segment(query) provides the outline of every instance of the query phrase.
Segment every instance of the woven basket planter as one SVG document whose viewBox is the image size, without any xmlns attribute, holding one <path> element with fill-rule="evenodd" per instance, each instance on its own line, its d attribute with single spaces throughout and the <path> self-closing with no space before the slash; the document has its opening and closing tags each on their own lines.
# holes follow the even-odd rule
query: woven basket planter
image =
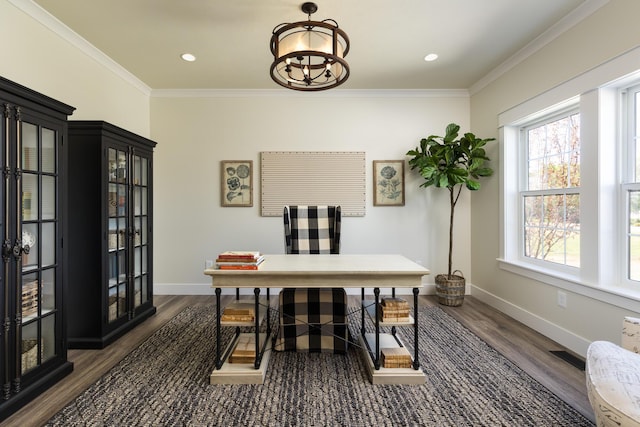
<svg viewBox="0 0 640 427">
<path fill-rule="evenodd" d="M 459 306 L 463 304 L 466 285 L 464 276 L 453 274 L 450 276 L 446 274 L 438 274 L 435 279 L 437 300 L 440 304 L 448 306 Z"/>
</svg>

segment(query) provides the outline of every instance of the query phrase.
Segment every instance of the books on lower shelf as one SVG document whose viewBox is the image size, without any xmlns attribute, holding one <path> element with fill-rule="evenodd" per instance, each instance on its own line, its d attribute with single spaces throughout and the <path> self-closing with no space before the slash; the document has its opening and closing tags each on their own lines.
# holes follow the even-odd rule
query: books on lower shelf
<svg viewBox="0 0 640 427">
<path fill-rule="evenodd" d="M 264 256 L 258 251 L 226 251 L 219 254 L 216 259 L 215 268 L 223 270 L 257 270 L 259 266 L 264 260 Z"/>
<path fill-rule="evenodd" d="M 256 355 L 255 348 L 255 335 L 240 335 L 237 344 L 229 358 L 229 363 L 253 363 L 255 359 Z"/>
<path fill-rule="evenodd" d="M 410 320 L 410 307 L 407 301 L 401 298 L 393 297 L 382 297 L 380 305 L 380 319 L 383 321 L 392 321 L 401 322 Z"/>
<path fill-rule="evenodd" d="M 385 368 L 412 368 L 412 359 L 410 354 L 408 350 L 404 347 L 397 347 L 395 348 L 384 348 L 380 349 L 382 366 Z"/>
<path fill-rule="evenodd" d="M 221 316 L 221 321 L 226 322 L 251 322 L 255 321 L 255 304 L 248 302 L 235 302 L 225 307 Z"/>
</svg>

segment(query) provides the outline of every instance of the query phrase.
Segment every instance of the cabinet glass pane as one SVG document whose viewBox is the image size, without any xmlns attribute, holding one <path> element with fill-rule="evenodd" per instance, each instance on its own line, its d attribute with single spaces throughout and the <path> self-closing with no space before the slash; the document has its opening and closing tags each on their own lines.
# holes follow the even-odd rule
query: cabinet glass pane
<svg viewBox="0 0 640 427">
<path fill-rule="evenodd" d="M 148 236 L 147 221 L 147 217 L 142 217 L 141 220 L 141 229 L 140 227 L 141 233 L 141 243 L 143 244 L 147 244 L 148 242 Z"/>
<path fill-rule="evenodd" d="M 109 254 L 108 261 L 109 268 L 108 273 L 108 280 L 109 286 L 113 286 L 118 283 L 116 279 L 117 275 L 117 253 L 113 252 Z"/>
<path fill-rule="evenodd" d="M 56 177 L 52 176 L 42 176 L 42 219 L 55 219 L 56 207 Z"/>
<path fill-rule="evenodd" d="M 118 199 L 117 190 L 117 184 L 110 183 L 108 191 L 108 216 L 113 217 L 117 216 Z"/>
<path fill-rule="evenodd" d="M 148 203 L 147 195 L 148 193 L 147 188 L 142 188 L 141 191 L 141 198 L 142 196 L 141 203 L 141 214 L 143 215 L 147 215 L 148 213 L 147 207 Z"/>
<path fill-rule="evenodd" d="M 141 188 L 136 186 L 135 188 L 134 186 L 134 215 L 141 215 L 141 206 L 143 202 L 141 192 Z"/>
<path fill-rule="evenodd" d="M 110 148 L 108 151 L 108 181 L 112 182 L 116 182 L 117 178 L 117 169 L 116 150 Z"/>
<path fill-rule="evenodd" d="M 134 263 L 135 265 L 134 270 L 134 274 L 136 277 L 141 275 L 142 272 L 141 267 L 142 269 L 141 260 L 141 248 L 137 246 L 134 250 Z"/>
<path fill-rule="evenodd" d="M 24 373 L 38 366 L 39 362 L 39 356 L 41 353 L 43 346 L 43 340 L 38 340 L 38 333 L 37 322 L 33 322 L 22 327 L 22 347 L 20 352 L 21 354 L 21 372 Z"/>
<path fill-rule="evenodd" d="M 55 264 L 55 257 L 56 253 L 55 242 L 55 223 L 49 222 L 42 224 L 42 242 L 41 246 L 42 250 L 42 267 L 49 266 Z"/>
<path fill-rule="evenodd" d="M 126 248 L 126 218 L 119 218 L 118 221 L 118 250 L 122 250 Z M 124 252 L 121 253 L 122 257 L 126 256 L 125 255 Z M 121 273 L 124 274 L 124 268 Z"/>
<path fill-rule="evenodd" d="M 149 298 L 149 292 L 148 281 L 149 276 L 145 274 L 145 275 L 142 276 L 141 281 L 141 287 L 142 303 L 148 302 Z"/>
<path fill-rule="evenodd" d="M 142 157 L 141 162 L 141 185 L 146 186 L 148 185 L 148 159 Z"/>
<path fill-rule="evenodd" d="M 24 170 L 34 171 L 38 170 L 38 153 L 37 149 L 38 145 L 38 128 L 33 124 L 22 122 L 21 131 L 22 129 L 22 163 L 21 168 Z"/>
<path fill-rule="evenodd" d="M 127 186 L 118 184 L 117 187 L 117 195 L 118 199 L 117 208 L 117 214 L 118 216 L 122 216 L 126 215 L 127 210 L 126 201 L 126 187 Z"/>
<path fill-rule="evenodd" d="M 136 185 L 140 185 L 141 183 L 141 163 L 142 159 L 138 156 L 134 156 L 134 177 L 133 184 Z"/>
<path fill-rule="evenodd" d="M 21 304 L 22 302 L 22 322 L 24 323 L 37 317 L 39 305 L 39 289 L 37 277 L 37 273 L 33 273 L 29 274 L 22 275 Z"/>
<path fill-rule="evenodd" d="M 134 234 L 133 238 L 134 242 L 134 246 L 137 247 L 141 245 L 141 221 L 140 217 L 136 217 L 135 219 L 134 217 Z"/>
<path fill-rule="evenodd" d="M 49 173 L 56 173 L 56 164 L 55 135 L 54 131 L 43 127 L 42 132 L 42 172 Z"/>
<path fill-rule="evenodd" d="M 125 183 L 127 178 L 127 159 L 126 152 L 122 151 L 117 151 L 117 182 L 121 183 Z"/>
<path fill-rule="evenodd" d="M 22 173 L 22 209 L 23 221 L 37 220 L 38 212 L 38 175 L 30 173 Z"/>
<path fill-rule="evenodd" d="M 148 253 L 147 246 L 143 246 L 142 249 L 142 272 L 144 273 L 148 273 L 148 262 L 147 264 L 148 257 Z"/>
<path fill-rule="evenodd" d="M 51 268 L 42 271 L 42 287 L 41 291 L 42 295 L 42 305 L 43 315 L 55 309 L 55 276 L 56 268 Z"/>
<path fill-rule="evenodd" d="M 50 314 L 43 318 L 42 322 L 42 349 L 41 347 L 42 361 L 43 363 L 50 359 L 54 357 L 56 353 L 55 327 L 56 321 L 56 312 Z"/>
<path fill-rule="evenodd" d="M 29 253 L 22 253 L 22 267 L 24 272 L 38 267 L 38 254 L 39 252 L 38 247 L 40 244 L 40 237 L 38 234 L 38 227 L 37 223 L 28 223 L 22 225 L 22 243 L 23 247 L 29 246 Z"/>
<path fill-rule="evenodd" d="M 134 306 L 136 307 L 140 306 L 142 302 L 141 283 L 141 278 L 137 277 L 134 282 Z"/>
</svg>

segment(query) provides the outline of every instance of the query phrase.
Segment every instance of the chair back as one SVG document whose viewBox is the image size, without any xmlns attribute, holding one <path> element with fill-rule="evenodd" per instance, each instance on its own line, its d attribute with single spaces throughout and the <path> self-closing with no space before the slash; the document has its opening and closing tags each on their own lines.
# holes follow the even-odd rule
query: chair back
<svg viewBox="0 0 640 427">
<path fill-rule="evenodd" d="M 341 206 L 285 206 L 283 214 L 285 237 L 285 248 L 287 254 L 339 254 L 340 248 Z"/>
</svg>

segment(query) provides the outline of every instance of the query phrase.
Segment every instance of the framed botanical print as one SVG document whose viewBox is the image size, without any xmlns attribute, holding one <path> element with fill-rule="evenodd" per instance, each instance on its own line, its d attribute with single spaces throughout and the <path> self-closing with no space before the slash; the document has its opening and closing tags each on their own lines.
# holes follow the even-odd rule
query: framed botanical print
<svg viewBox="0 0 640 427">
<path fill-rule="evenodd" d="M 404 206 L 405 202 L 404 175 L 404 160 L 373 160 L 373 176 L 374 206 Z"/>
<path fill-rule="evenodd" d="M 253 206 L 253 201 L 252 197 L 253 191 L 253 160 L 223 160 L 221 163 L 221 205 L 224 207 L 249 207 Z"/>
</svg>

